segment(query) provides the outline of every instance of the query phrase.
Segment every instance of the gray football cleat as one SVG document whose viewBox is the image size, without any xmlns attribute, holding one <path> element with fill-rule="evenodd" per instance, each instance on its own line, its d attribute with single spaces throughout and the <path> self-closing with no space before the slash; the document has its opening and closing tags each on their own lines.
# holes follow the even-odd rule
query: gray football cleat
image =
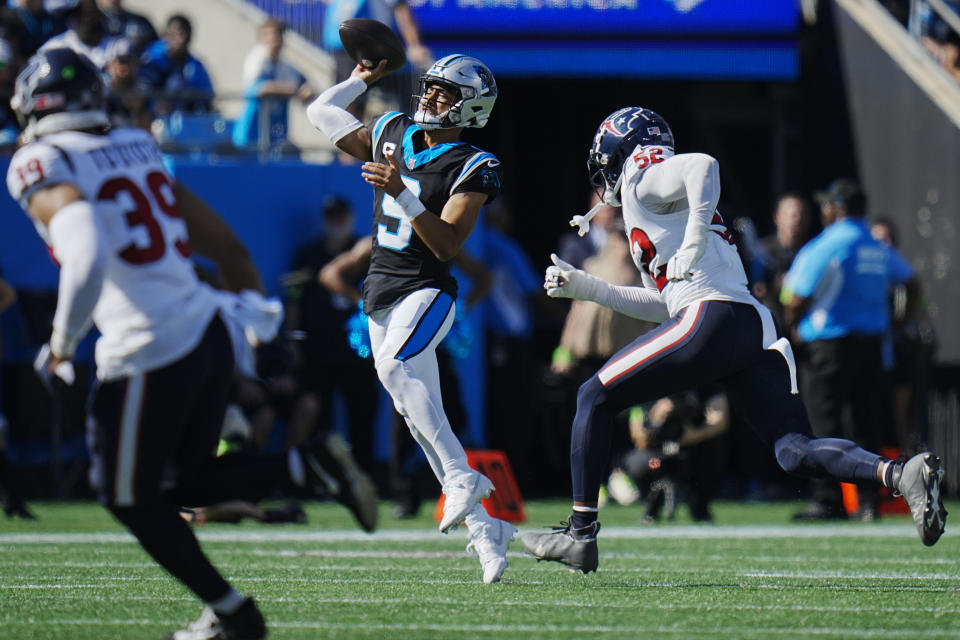
<svg viewBox="0 0 960 640">
<path fill-rule="evenodd" d="M 929 452 L 924 452 L 914 456 L 901 465 L 898 475 L 895 469 L 894 485 L 896 492 L 902 495 L 910 509 L 918 532 L 923 544 L 931 546 L 936 543 L 944 531 L 947 512 L 944 507 L 941 496 L 941 484 L 943 473 L 938 457 Z"/>
<path fill-rule="evenodd" d="M 547 533 L 528 532 L 521 537 L 525 550 L 539 561 L 543 560 L 560 562 L 585 574 L 598 569 L 598 550 L 596 538 L 601 523 L 595 521 L 588 526 L 580 529 L 572 529 L 569 522 L 562 522 L 560 527 L 553 527 L 554 531 Z"/>
</svg>

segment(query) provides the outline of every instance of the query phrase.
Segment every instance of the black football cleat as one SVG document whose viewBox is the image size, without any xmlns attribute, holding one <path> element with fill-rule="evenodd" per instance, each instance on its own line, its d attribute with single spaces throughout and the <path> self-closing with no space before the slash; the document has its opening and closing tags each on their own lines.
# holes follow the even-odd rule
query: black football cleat
<svg viewBox="0 0 960 640">
<path fill-rule="evenodd" d="M 259 640 L 267 637 L 267 630 L 264 619 L 252 598 L 248 597 L 237 611 L 232 614 L 218 614 L 211 607 L 206 607 L 199 618 L 186 628 L 167 636 L 166 640 Z"/>
</svg>

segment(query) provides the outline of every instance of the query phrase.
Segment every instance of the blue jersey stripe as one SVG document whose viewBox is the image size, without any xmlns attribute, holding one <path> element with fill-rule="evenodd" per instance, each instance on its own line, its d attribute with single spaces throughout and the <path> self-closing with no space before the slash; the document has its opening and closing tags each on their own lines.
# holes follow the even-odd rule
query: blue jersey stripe
<svg viewBox="0 0 960 640">
<path fill-rule="evenodd" d="M 385 125 L 392 119 L 397 116 L 404 115 L 399 112 L 387 112 L 381 116 L 379 120 L 375 123 L 371 143 L 371 149 L 375 149 L 379 138 Z"/>
<path fill-rule="evenodd" d="M 444 292 L 440 292 L 420 319 L 413 331 L 395 357 L 397 360 L 404 361 L 420 353 L 428 346 L 442 326 L 447 315 L 454 303 L 452 297 Z"/>
<path fill-rule="evenodd" d="M 497 158 L 493 154 L 486 152 L 482 152 L 469 159 L 457 179 L 451 187 L 451 193 L 465 180 L 466 180 L 475 169 L 483 163 L 491 161 L 498 162 Z"/>
</svg>

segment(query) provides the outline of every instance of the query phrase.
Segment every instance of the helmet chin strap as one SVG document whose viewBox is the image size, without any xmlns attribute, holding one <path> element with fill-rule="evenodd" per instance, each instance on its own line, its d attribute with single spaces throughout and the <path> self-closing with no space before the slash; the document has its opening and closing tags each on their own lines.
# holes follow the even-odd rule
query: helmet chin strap
<svg viewBox="0 0 960 640">
<path fill-rule="evenodd" d="M 590 221 L 607 203 L 603 201 L 600 201 L 585 214 L 573 216 L 569 223 L 571 227 L 578 227 L 578 235 L 581 237 L 585 236 L 589 231 L 589 225 Z"/>
<path fill-rule="evenodd" d="M 622 169 L 617 180 L 613 187 L 607 185 L 604 191 L 603 198 L 602 197 L 603 202 L 611 206 L 620 207 L 621 203 L 619 196 L 621 190 L 623 179 L 623 173 Z"/>
<path fill-rule="evenodd" d="M 601 201 L 596 204 L 584 215 L 576 215 L 569 221 L 570 227 L 578 227 L 578 236 L 583 237 L 589 232 L 590 228 L 589 223 L 604 206 L 608 206 L 620 207 L 621 203 L 619 199 L 619 194 L 622 183 L 623 176 L 622 171 L 616 183 L 612 188 L 607 184 Z"/>
</svg>

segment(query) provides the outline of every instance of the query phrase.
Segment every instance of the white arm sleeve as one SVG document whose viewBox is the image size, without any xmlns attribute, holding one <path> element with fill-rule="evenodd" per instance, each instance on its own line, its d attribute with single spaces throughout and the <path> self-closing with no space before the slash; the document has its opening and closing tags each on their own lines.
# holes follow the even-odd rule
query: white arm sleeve
<svg viewBox="0 0 960 640">
<path fill-rule="evenodd" d="M 313 126 L 322 132 L 334 143 L 364 125 L 345 109 L 368 88 L 362 78 L 352 77 L 340 83 L 332 86 L 319 95 L 307 108 L 306 112 L 309 120 Z"/>
<path fill-rule="evenodd" d="M 680 167 L 689 207 L 689 215 L 681 249 L 695 249 L 698 257 L 702 255 L 706 242 L 707 233 L 718 203 L 720 194 L 719 165 L 715 159 L 705 154 L 692 153 L 675 156 L 673 161 L 682 163 Z"/>
<path fill-rule="evenodd" d="M 92 326 L 92 312 L 99 298 L 106 270 L 107 254 L 102 225 L 91 204 L 86 201 L 75 201 L 62 208 L 53 215 L 49 224 L 49 233 L 54 254 L 61 265 L 57 305 L 53 321 L 53 331 L 50 342 L 51 350 L 55 356 L 65 359 L 71 359 L 78 344 Z"/>
<path fill-rule="evenodd" d="M 643 287 L 612 285 L 604 282 L 605 286 L 599 288 L 594 299 L 597 303 L 629 317 L 652 322 L 660 323 L 668 319 L 669 315 L 666 305 L 657 292 L 651 291 Z"/>
</svg>

